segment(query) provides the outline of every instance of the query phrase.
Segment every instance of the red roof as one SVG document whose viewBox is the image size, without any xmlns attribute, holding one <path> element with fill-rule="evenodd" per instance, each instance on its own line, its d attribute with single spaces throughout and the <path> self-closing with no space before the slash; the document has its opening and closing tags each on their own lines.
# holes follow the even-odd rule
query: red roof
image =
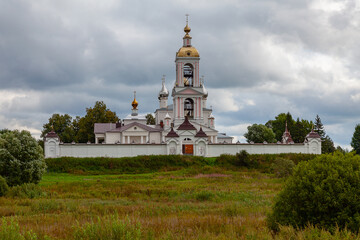
<svg viewBox="0 0 360 240">
<path fill-rule="evenodd" d="M 312 129 L 312 131 L 305 137 L 308 138 L 321 138 L 319 134 Z"/>
<path fill-rule="evenodd" d="M 59 138 L 59 137 L 52 129 L 52 131 L 47 133 L 45 136 L 45 138 Z"/>
<path fill-rule="evenodd" d="M 282 143 L 289 144 L 287 143 L 292 143 L 294 142 L 289 131 L 288 132 L 287 123 L 286 121 L 285 132 L 283 134 L 282 139 Z"/>
<path fill-rule="evenodd" d="M 179 137 L 179 136 L 174 130 L 172 126 L 170 132 L 165 136 L 167 137 Z"/>
<path fill-rule="evenodd" d="M 202 129 L 202 127 L 200 127 L 200 130 L 196 133 L 195 137 L 207 137 L 207 135 Z"/>
<path fill-rule="evenodd" d="M 186 115 L 184 122 L 179 126 L 177 130 L 197 130 L 189 121 L 187 116 Z"/>
</svg>

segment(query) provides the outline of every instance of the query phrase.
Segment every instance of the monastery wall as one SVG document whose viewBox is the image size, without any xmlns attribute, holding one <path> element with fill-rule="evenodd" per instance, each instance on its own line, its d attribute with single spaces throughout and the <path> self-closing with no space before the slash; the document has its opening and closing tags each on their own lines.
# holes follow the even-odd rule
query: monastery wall
<svg viewBox="0 0 360 240">
<path fill-rule="evenodd" d="M 129 157 L 141 155 L 165 155 L 167 150 L 166 145 L 164 144 L 59 144 L 59 155 L 54 157 L 107 157 Z M 44 157 L 49 157 L 48 155 Z"/>
<path fill-rule="evenodd" d="M 58 157 L 125 157 L 129 157 L 141 155 L 165 155 L 174 153 L 179 154 L 181 150 L 181 146 L 175 143 L 167 144 L 78 144 L 60 144 L 54 141 L 45 141 L 45 158 Z M 303 144 L 209 144 L 199 143 L 194 146 L 194 155 L 210 157 L 216 157 L 222 154 L 230 154 L 234 155 L 240 151 L 245 150 L 251 154 L 271 154 L 288 153 L 321 154 L 321 141 L 313 140 Z M 176 148 L 176 151 L 171 151 L 171 148 Z"/>
</svg>

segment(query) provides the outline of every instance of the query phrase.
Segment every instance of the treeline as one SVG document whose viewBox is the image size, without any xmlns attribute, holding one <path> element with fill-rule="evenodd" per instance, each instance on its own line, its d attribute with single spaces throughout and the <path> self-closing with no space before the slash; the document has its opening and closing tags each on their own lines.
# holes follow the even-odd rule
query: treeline
<svg viewBox="0 0 360 240">
<path fill-rule="evenodd" d="M 102 157 L 94 158 L 76 158 L 72 157 L 50 158 L 46 160 L 48 171 L 53 172 L 84 174 L 109 174 L 132 173 L 146 173 L 160 171 L 178 170 L 184 168 L 194 167 L 215 166 L 232 168 L 243 167 L 258 169 L 264 172 L 271 172 L 272 165 L 278 158 L 283 159 L 290 160 L 295 164 L 301 161 L 307 161 L 316 157 L 316 155 L 310 154 L 297 154 L 293 153 L 289 154 L 254 154 L 250 155 L 245 150 L 235 155 L 230 155 L 224 154 L 218 157 L 208 158 L 196 156 L 172 155 L 152 155 L 131 157 L 115 158 Z"/>
<path fill-rule="evenodd" d="M 319 116 L 317 115 L 314 122 L 304 119 L 297 118 L 295 121 L 292 116 L 289 112 L 287 113 L 282 113 L 276 116 L 274 120 L 269 120 L 265 125 L 261 124 L 254 124 L 248 127 L 248 131 L 244 135 L 248 142 L 261 143 L 265 141 L 271 143 L 281 141 L 286 125 L 290 133 L 292 138 L 295 143 L 303 143 L 307 134 L 313 129 L 320 135 L 322 142 L 322 153 L 331 153 L 337 150 L 345 152 L 339 145 L 336 149 L 333 142 L 329 135 L 327 135 L 323 125 Z"/>
<path fill-rule="evenodd" d="M 94 123 L 116 123 L 120 122 L 120 118 L 116 114 L 116 112 L 110 110 L 103 101 L 97 101 L 93 107 L 86 108 L 86 115 L 82 117 L 78 116 L 74 118 L 68 114 L 61 114 L 55 113 L 49 118 L 48 122 L 44 124 L 42 132 L 41 137 L 43 137 L 49 132 L 53 130 L 57 133 L 60 138 L 62 142 L 73 142 L 85 143 L 89 141 L 94 142 L 95 141 L 94 128 Z M 155 120 L 152 114 L 146 114 L 147 124 L 155 124 Z"/>
</svg>

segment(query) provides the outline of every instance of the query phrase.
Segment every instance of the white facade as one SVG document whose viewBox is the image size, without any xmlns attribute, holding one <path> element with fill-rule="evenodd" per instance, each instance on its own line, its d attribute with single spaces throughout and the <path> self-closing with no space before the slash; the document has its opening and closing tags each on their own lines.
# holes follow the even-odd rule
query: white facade
<svg viewBox="0 0 360 240">
<path fill-rule="evenodd" d="M 121 122 L 117 123 L 96 123 L 94 127 L 95 144 L 62 144 L 59 138 L 53 131 L 46 135 L 44 143 L 45 147 L 45 157 L 61 157 L 65 156 L 80 157 L 119 157 L 143 155 L 184 154 L 212 157 L 224 154 L 235 154 L 243 149 L 252 154 L 279 153 L 308 153 L 321 154 L 321 141 L 319 136 L 313 132 L 308 135 L 305 142 L 301 144 L 294 144 L 288 131 L 284 131 L 285 140 L 276 144 L 232 144 L 232 138 L 223 133 L 219 133 L 215 127 L 215 119 L 212 113 L 212 109 L 207 108 L 207 101 L 208 93 L 205 87 L 204 80 L 199 74 L 200 62 L 200 56 L 197 50 L 191 44 L 190 28 L 187 24 L 184 30 L 183 45 L 176 54 L 175 64 L 176 74 L 176 80 L 171 92 L 172 100 L 168 100 L 169 92 L 165 85 L 165 75 L 162 79 L 162 87 L 158 95 L 159 107 L 155 112 L 155 125 L 147 125 L 145 117 L 138 114 L 138 103 L 134 91 L 134 99 L 132 103 L 132 113 Z"/>
</svg>

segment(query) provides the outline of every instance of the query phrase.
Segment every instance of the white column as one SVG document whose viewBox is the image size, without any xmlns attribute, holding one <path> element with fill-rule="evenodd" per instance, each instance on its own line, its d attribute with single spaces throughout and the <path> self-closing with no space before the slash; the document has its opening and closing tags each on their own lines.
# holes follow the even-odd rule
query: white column
<svg viewBox="0 0 360 240">
<path fill-rule="evenodd" d="M 140 143 L 143 144 L 143 136 L 141 136 L 141 138 L 139 139 L 141 139 Z"/>
</svg>

